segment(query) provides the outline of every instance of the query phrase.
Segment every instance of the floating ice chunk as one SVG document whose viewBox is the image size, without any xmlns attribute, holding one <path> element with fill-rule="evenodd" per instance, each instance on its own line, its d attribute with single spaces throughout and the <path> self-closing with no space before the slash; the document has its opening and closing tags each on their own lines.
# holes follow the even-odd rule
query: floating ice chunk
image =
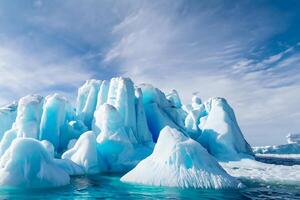
<svg viewBox="0 0 300 200">
<path fill-rule="evenodd" d="M 254 180 L 259 181 L 276 184 L 280 183 L 287 184 L 293 184 L 300 185 L 300 165 L 287 166 L 271 164 L 262 163 L 254 160 L 248 159 L 243 159 L 239 161 L 221 162 L 220 163 L 229 174 L 235 177 Z"/>
<path fill-rule="evenodd" d="M 165 186 L 188 188 L 213 188 L 217 189 L 226 188 L 236 188 L 242 185 L 240 182 L 226 173 L 214 158 L 197 142 L 187 137 L 182 133 L 169 127 L 165 127 L 162 131 L 152 154 L 148 157 L 140 162 L 136 167 L 121 178 L 121 181 L 148 185 Z"/>
<path fill-rule="evenodd" d="M 88 131 L 88 132 L 83 133 L 79 138 L 73 148 L 72 148 L 67 151 L 62 155 L 62 159 L 67 159 L 71 160 L 75 163 L 80 166 L 84 169 L 85 173 L 90 174 L 97 173 L 101 172 L 101 168 L 103 164 L 98 156 L 97 147 L 96 137 L 94 133 L 92 131 Z"/>
<path fill-rule="evenodd" d="M 55 95 L 50 95 L 46 97 L 46 99 L 45 103 L 43 107 L 43 113 L 41 118 L 40 131 L 40 140 L 47 140 L 53 144 L 56 150 L 59 146 L 60 140 L 60 135 L 61 129 L 65 123 L 66 117 L 67 100 L 62 96 L 57 94 L 53 94 Z"/>
<path fill-rule="evenodd" d="M 118 111 L 114 106 L 108 104 L 104 104 L 95 112 L 95 122 L 98 127 L 100 127 L 101 132 L 97 138 L 99 152 L 101 156 L 106 162 L 107 168 L 108 166 L 108 171 L 123 171 L 128 168 L 127 163 L 130 159 L 130 157 L 133 153 L 133 143 L 137 143 L 134 136 L 132 132 L 127 133 L 124 127 L 123 121 Z"/>
<path fill-rule="evenodd" d="M 13 127 L 17 132 L 18 137 L 29 137 L 37 139 L 39 134 L 39 129 L 42 111 L 43 99 L 44 98 L 38 95 L 29 95 L 24 97 L 19 100 L 17 114 L 16 121 L 13 126 Z"/>
<path fill-rule="evenodd" d="M 79 88 L 78 91 L 77 104 L 76 113 L 78 117 L 82 120 L 89 129 L 91 128 L 94 112 L 96 108 L 98 95 L 99 90 L 101 83 L 101 81 L 92 79 L 93 80 L 87 80 L 84 85 Z"/>
<path fill-rule="evenodd" d="M 30 138 L 16 138 L 13 142 L 9 148 L 1 158 L 0 163 L 0 185 L 10 187 L 35 188 L 56 187 L 65 185 L 69 184 L 70 178 L 68 174 L 63 170 L 55 165 L 52 158 L 42 144 L 37 140 Z"/>
<path fill-rule="evenodd" d="M 220 160 L 237 160 L 243 157 L 251 156 L 253 155 L 252 150 L 250 146 L 245 139 L 237 123 L 234 113 L 232 109 L 228 104 L 226 100 L 221 98 L 212 98 L 205 102 L 205 107 L 208 114 L 202 129 L 202 133 L 199 140 L 204 147 L 213 155 Z"/>
<path fill-rule="evenodd" d="M 4 106 L 0 108 L 0 140 L 2 139 L 3 135 L 7 130 L 11 129 L 14 122 L 15 122 L 17 111 L 17 105 L 16 103 L 12 103 L 12 104 Z"/>
</svg>

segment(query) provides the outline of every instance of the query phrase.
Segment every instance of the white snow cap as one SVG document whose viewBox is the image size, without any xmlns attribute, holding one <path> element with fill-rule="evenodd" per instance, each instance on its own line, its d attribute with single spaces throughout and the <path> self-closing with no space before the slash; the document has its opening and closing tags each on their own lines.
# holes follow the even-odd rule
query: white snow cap
<svg viewBox="0 0 300 200">
<path fill-rule="evenodd" d="M 165 127 L 161 132 L 153 152 L 150 156 L 140 162 L 136 167 L 121 178 L 121 181 L 149 185 L 178 187 L 187 188 L 191 187 L 196 188 L 213 188 L 217 189 L 226 188 L 236 188 L 242 185 L 240 182 L 226 173 L 214 158 L 197 142 L 189 138 L 182 133 L 169 127 Z"/>
</svg>

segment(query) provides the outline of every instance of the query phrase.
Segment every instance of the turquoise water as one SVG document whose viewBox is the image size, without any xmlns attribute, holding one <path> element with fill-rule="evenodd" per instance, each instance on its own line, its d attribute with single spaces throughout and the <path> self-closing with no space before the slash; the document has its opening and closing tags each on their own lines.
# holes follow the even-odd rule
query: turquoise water
<svg viewBox="0 0 300 200">
<path fill-rule="evenodd" d="M 223 199 L 300 199 L 300 185 L 284 185 L 276 184 L 270 185 L 262 183 L 244 180 L 241 181 L 248 187 L 238 190 L 212 190 L 190 189 L 180 189 L 164 187 L 153 187 L 129 184 L 126 184 L 119 181 L 121 175 L 115 174 L 108 174 L 104 175 L 98 175 L 73 177 L 70 185 L 61 188 L 40 190 L 42 189 L 28 190 L 5 189 L 0 190 L 0 199 L 92 199 L 96 198 L 101 199 Z"/>
</svg>

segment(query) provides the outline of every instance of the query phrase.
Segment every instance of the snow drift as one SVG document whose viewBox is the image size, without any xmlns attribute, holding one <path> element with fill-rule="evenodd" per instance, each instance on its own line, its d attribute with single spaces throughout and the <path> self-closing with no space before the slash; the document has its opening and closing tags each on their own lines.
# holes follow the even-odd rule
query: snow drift
<svg viewBox="0 0 300 200">
<path fill-rule="evenodd" d="M 153 152 L 150 156 L 143 160 L 131 171 L 122 177 L 121 180 L 125 182 L 129 182 L 149 185 L 178 187 L 187 188 L 191 187 L 196 188 L 213 188 L 217 189 L 224 188 L 235 188 L 240 187 L 241 183 L 226 173 L 218 163 L 200 144 L 186 136 L 182 133 L 169 127 L 165 127 L 161 132 Z"/>
</svg>

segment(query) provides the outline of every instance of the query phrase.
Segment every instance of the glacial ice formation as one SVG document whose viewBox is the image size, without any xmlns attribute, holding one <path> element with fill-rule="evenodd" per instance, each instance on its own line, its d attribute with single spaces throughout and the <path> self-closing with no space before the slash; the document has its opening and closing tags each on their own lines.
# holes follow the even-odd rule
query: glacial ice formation
<svg viewBox="0 0 300 200">
<path fill-rule="evenodd" d="M 98 94 L 101 83 L 101 81 L 92 79 L 91 80 L 87 80 L 84 85 L 79 88 L 78 91 L 77 103 L 76 112 L 77 116 L 83 121 L 88 128 L 91 128 L 93 117 L 94 112 L 96 108 Z"/>
<path fill-rule="evenodd" d="M 62 127 L 65 123 L 66 115 L 66 108 L 67 100 L 63 97 L 57 94 L 47 96 L 43 107 L 43 113 L 41 118 L 40 131 L 40 139 L 42 140 L 46 140 L 52 143 L 56 150 L 59 146 L 60 138 L 60 134 Z"/>
<path fill-rule="evenodd" d="M 150 156 L 140 162 L 136 167 L 121 178 L 122 181 L 149 185 L 178 187 L 187 188 L 191 187 L 194 188 L 213 188 L 217 189 L 226 188 L 236 188 L 242 185 L 241 183 L 226 173 L 218 163 L 199 143 L 191 139 L 180 132 L 167 126 L 161 132 L 153 152 Z"/>
<path fill-rule="evenodd" d="M 177 108 L 168 100 L 163 92 L 156 88 L 151 85 L 143 84 L 141 86 L 143 97 L 143 102 L 145 109 L 148 126 L 152 134 L 153 141 L 156 142 L 159 136 L 160 131 L 166 126 L 169 126 L 173 128 L 181 129 L 185 126 L 182 118 Z"/>
<path fill-rule="evenodd" d="M 227 174 L 217 162 L 215 158 L 219 161 L 235 161 L 246 157 L 251 159 L 253 154 L 237 123 L 233 110 L 223 98 L 213 98 L 203 102 L 199 97 L 193 96 L 191 104 L 184 105 L 181 101 L 177 91 L 173 90 L 167 95 L 157 88 L 147 84 L 137 86 L 128 78 L 117 77 L 110 80 L 89 80 L 79 88 L 75 109 L 66 98 L 58 94 L 49 95 L 45 99 L 38 95 L 29 95 L 20 99 L 18 103 L 0 109 L 0 185 L 5 186 L 28 187 L 54 187 L 68 184 L 70 175 L 90 174 L 112 172 L 129 172 L 121 180 L 145 184 L 181 187 L 208 188 L 235 188 L 241 185 L 239 181 Z M 277 170 L 266 173 L 280 173 L 280 169 L 287 168 L 276 168 Z M 222 165 L 227 168 L 229 162 Z"/>
<path fill-rule="evenodd" d="M 41 187 L 56 187 L 65 185 L 69 184 L 70 178 L 68 174 L 63 170 L 54 164 L 53 160 L 44 147 L 38 140 L 31 138 L 16 138 L 12 143 L 0 160 L 0 185 L 8 187 L 40 188 Z"/>
</svg>

